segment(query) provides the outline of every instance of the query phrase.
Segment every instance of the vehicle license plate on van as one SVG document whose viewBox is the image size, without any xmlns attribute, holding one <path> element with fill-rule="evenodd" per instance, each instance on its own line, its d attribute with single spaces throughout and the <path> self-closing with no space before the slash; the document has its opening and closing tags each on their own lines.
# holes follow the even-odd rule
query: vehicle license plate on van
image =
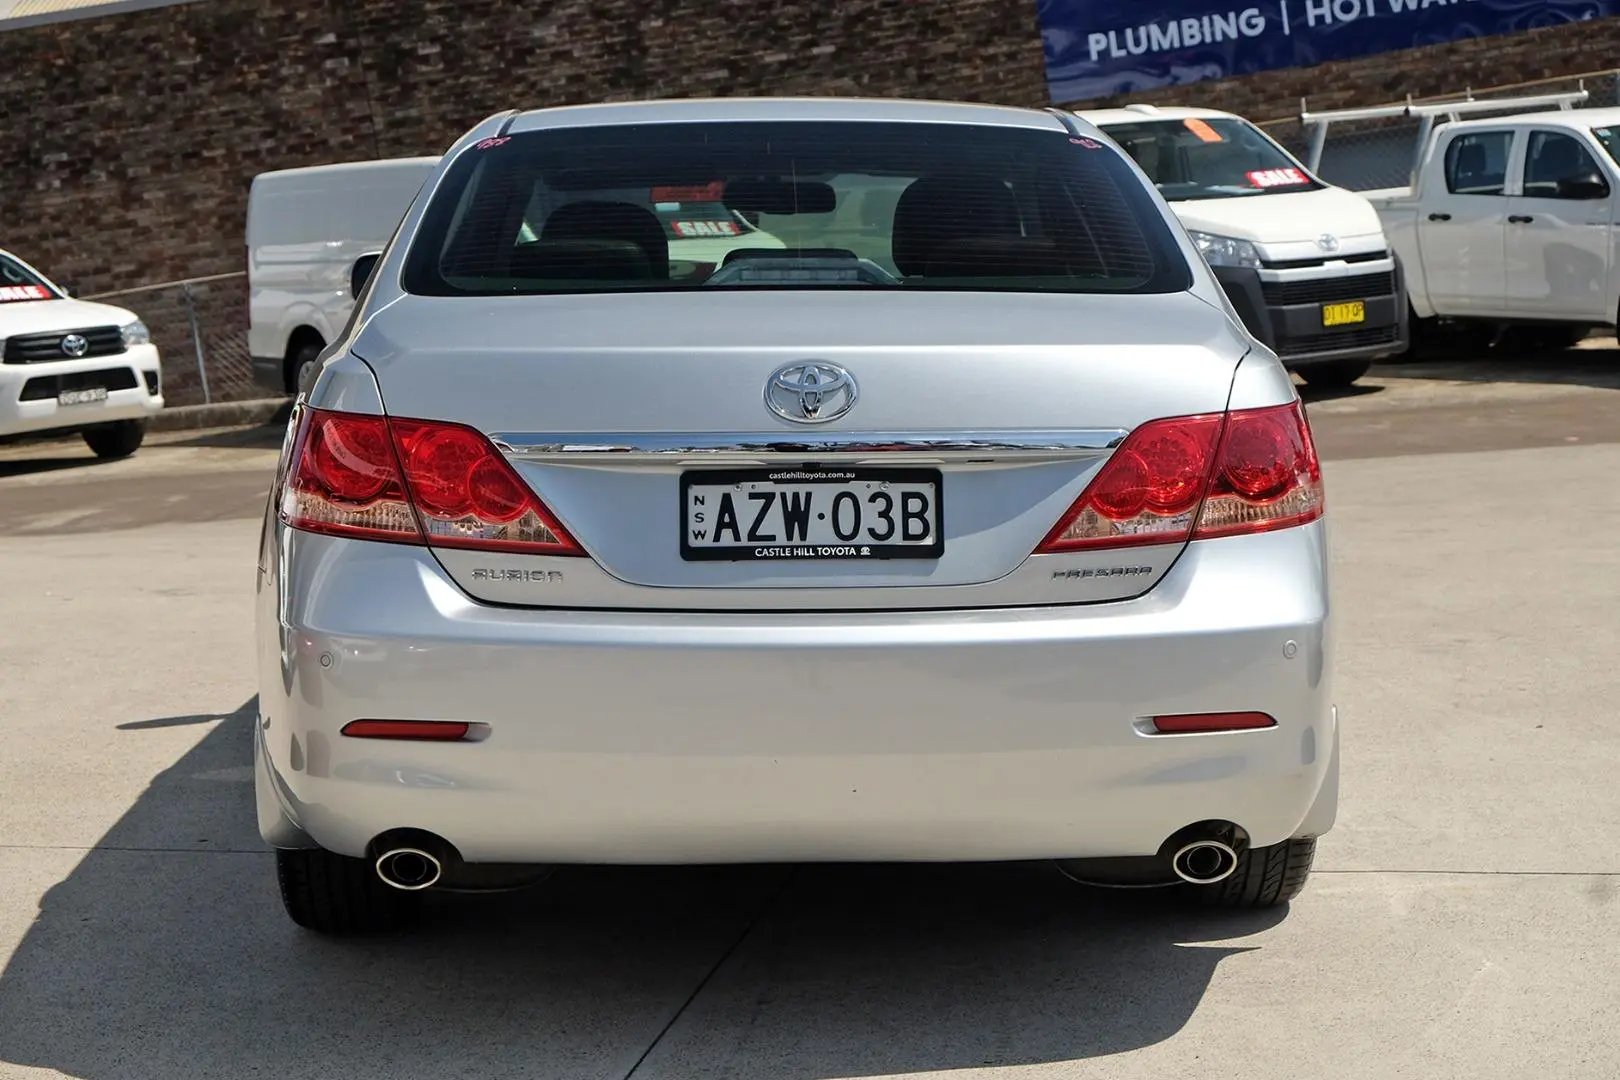
<svg viewBox="0 0 1620 1080">
<path fill-rule="evenodd" d="M 1365 301 L 1349 302 L 1323 305 L 1323 327 L 1331 327 L 1364 323 L 1366 319 Z"/>
</svg>

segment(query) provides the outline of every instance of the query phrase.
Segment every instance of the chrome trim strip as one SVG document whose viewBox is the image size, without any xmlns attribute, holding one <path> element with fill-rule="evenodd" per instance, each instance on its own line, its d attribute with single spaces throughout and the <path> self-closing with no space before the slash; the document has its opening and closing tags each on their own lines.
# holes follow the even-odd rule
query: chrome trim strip
<svg viewBox="0 0 1620 1080">
<path fill-rule="evenodd" d="M 490 438 L 503 454 L 524 460 L 580 461 L 584 459 L 620 461 L 670 461 L 684 459 L 711 461 L 754 461 L 784 458 L 860 458 L 933 457 L 1045 460 L 1096 456 L 1116 448 L 1130 432 L 1123 429 L 1081 429 L 1056 431 L 924 433 L 810 432 L 789 434 L 785 432 L 692 434 L 622 433 L 491 434 Z"/>
<path fill-rule="evenodd" d="M 1369 276 L 1393 272 L 1396 261 L 1392 258 L 1352 263 L 1341 261 L 1332 261 L 1319 266 L 1278 269 L 1263 268 L 1258 271 L 1261 281 L 1275 283 L 1290 283 L 1302 281 L 1335 280 L 1352 277 Z"/>
</svg>

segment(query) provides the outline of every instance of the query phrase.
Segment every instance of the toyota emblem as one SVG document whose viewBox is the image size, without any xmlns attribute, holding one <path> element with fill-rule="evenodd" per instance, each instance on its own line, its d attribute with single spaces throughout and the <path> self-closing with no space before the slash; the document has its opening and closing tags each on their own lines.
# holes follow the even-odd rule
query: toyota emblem
<svg viewBox="0 0 1620 1080">
<path fill-rule="evenodd" d="M 1337 252 L 1340 248 L 1341 244 L 1340 240 L 1335 236 L 1331 234 L 1324 234 L 1317 239 L 1318 246 L 1325 252 L 1330 253 Z"/>
<path fill-rule="evenodd" d="M 63 337 L 60 343 L 61 352 L 66 356 L 72 358 L 82 358 L 88 354 L 90 346 L 88 339 L 81 334 L 73 333 Z"/>
<path fill-rule="evenodd" d="M 768 380 L 765 391 L 765 405 L 772 413 L 785 420 L 801 424 L 820 424 L 832 422 L 846 415 L 855 406 L 858 396 L 857 384 L 850 373 L 838 365 L 822 362 L 798 362 L 778 368 Z"/>
</svg>

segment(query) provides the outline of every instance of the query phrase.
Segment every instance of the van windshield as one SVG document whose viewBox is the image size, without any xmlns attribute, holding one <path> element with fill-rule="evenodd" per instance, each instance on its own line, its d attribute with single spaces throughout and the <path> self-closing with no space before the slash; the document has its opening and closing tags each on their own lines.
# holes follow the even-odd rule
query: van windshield
<svg viewBox="0 0 1620 1080">
<path fill-rule="evenodd" d="M 1127 164 L 1104 145 L 1059 131 L 952 124 L 787 121 L 619 125 L 522 133 L 471 148 L 451 166 L 425 213 L 405 265 L 406 290 L 425 295 L 485 295 L 668 290 L 703 287 L 972 289 L 996 291 L 1171 292 L 1190 287 L 1190 270 L 1165 219 Z"/>
<path fill-rule="evenodd" d="M 57 299 L 57 294 L 50 284 L 17 261 L 0 252 L 0 303 L 11 303 Z"/>
<path fill-rule="evenodd" d="M 1594 134 L 1605 150 L 1616 163 L 1620 165 L 1620 127 L 1593 128 Z"/>
<path fill-rule="evenodd" d="M 1168 201 L 1240 197 L 1313 190 L 1323 187 L 1255 126 L 1237 118 L 1219 117 L 1203 119 L 1195 118 L 1109 125 L 1104 129 L 1143 169 Z"/>
</svg>

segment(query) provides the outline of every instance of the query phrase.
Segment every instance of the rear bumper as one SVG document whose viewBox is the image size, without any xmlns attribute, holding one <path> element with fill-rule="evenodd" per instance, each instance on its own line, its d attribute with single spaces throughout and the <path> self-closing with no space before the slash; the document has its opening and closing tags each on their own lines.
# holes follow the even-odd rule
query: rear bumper
<svg viewBox="0 0 1620 1080">
<path fill-rule="evenodd" d="M 163 409 L 160 357 L 155 345 L 136 346 L 119 355 L 29 364 L 0 364 L 0 436 L 76 428 L 109 422 L 149 417 Z M 105 401 L 60 405 L 57 394 L 61 388 L 77 389 L 94 384 L 109 387 Z"/>
<path fill-rule="evenodd" d="M 354 856 L 386 829 L 421 828 L 445 837 L 471 862 L 667 863 L 812 860 L 983 860 L 1150 855 L 1176 830 L 1206 819 L 1234 820 L 1262 845 L 1332 825 L 1334 721 L 1323 529 L 1320 525 L 1267 535 L 1194 544 L 1156 590 L 1137 601 L 1067 608 L 880 614 L 631 614 L 485 607 L 466 598 L 424 550 L 284 532 L 260 579 L 259 823 L 267 841 L 289 847 L 307 841 Z M 338 731 L 353 718 L 467 720 L 491 726 L 484 742 L 431 744 L 350 740 Z M 1143 734 L 1146 716 L 1241 709 L 1270 712 L 1278 726 L 1257 732 L 1171 737 Z"/>
<path fill-rule="evenodd" d="M 1378 359 L 1406 352 L 1410 342 L 1409 309 L 1403 272 L 1397 259 L 1394 268 L 1394 291 L 1357 297 L 1365 302 L 1366 321 L 1355 326 L 1330 329 L 1323 325 L 1323 303 L 1270 303 L 1259 271 L 1245 268 L 1214 267 L 1215 274 L 1249 331 L 1279 355 L 1286 367 L 1295 368 L 1323 362 L 1354 359 Z"/>
</svg>

